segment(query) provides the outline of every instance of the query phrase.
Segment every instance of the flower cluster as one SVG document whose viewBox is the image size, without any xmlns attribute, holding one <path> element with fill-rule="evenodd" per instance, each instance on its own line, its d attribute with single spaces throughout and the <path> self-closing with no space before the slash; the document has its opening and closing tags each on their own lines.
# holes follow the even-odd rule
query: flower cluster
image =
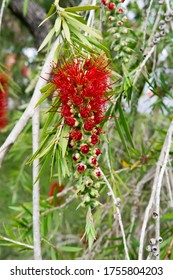
<svg viewBox="0 0 173 280">
<path fill-rule="evenodd" d="M 124 4 L 125 0 L 117 0 L 113 2 L 108 0 L 102 0 L 102 3 L 105 7 L 105 19 L 104 21 L 108 30 L 108 32 L 112 34 L 113 39 L 111 41 L 111 50 L 116 53 L 113 59 L 120 63 L 120 64 L 124 63 L 128 63 L 130 61 L 131 55 L 135 46 L 134 45 L 134 39 L 130 38 L 127 38 L 127 34 L 129 34 L 129 24 L 128 20 L 126 16 L 126 9 L 124 5 L 123 7 L 123 2 Z"/>
<path fill-rule="evenodd" d="M 7 109 L 8 103 L 8 95 L 7 86 L 8 82 L 7 84 L 7 79 L 4 75 L 0 73 L 0 129 L 5 127 L 7 125 L 8 121 Z"/>
<path fill-rule="evenodd" d="M 101 151 L 97 146 L 99 143 L 99 135 L 103 133 L 103 130 L 99 127 L 104 118 L 104 114 L 107 108 L 106 102 L 108 101 L 109 82 L 110 72 L 107 61 L 103 55 L 97 57 L 92 56 L 90 59 L 75 59 L 60 66 L 55 67 L 52 76 L 52 82 L 56 87 L 61 104 L 61 114 L 64 119 L 64 124 L 70 126 L 68 150 L 72 155 L 74 166 L 76 170 L 75 174 L 77 177 L 82 176 L 81 184 L 78 188 L 78 193 L 84 196 L 83 204 L 95 207 L 98 202 L 94 200 L 98 195 L 98 190 L 99 183 L 94 184 L 94 181 L 101 179 L 101 174 L 98 163 L 98 157 L 101 153 Z"/>
</svg>

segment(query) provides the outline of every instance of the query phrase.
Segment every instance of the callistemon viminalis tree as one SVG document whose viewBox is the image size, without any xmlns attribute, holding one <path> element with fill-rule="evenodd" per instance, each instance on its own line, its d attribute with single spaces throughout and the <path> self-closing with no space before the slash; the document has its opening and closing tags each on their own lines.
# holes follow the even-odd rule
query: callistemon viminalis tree
<svg viewBox="0 0 173 280">
<path fill-rule="evenodd" d="M 4 75 L 0 73 L 0 130 L 7 126 L 8 120 L 8 110 L 7 112 L 8 104 L 8 93 L 7 88 L 8 82 L 7 84 L 7 79 Z"/>
</svg>

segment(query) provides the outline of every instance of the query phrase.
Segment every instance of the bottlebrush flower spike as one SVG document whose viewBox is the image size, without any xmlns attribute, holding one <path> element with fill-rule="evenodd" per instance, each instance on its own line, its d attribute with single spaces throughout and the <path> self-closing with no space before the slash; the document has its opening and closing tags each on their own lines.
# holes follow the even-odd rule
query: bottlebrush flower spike
<svg viewBox="0 0 173 280">
<path fill-rule="evenodd" d="M 4 75 L 0 73 L 0 129 L 6 127 L 8 123 L 8 93 L 7 89 L 8 83 L 7 79 Z"/>
<path fill-rule="evenodd" d="M 95 199 L 97 195 L 93 196 L 96 192 L 95 183 L 92 181 L 101 179 L 101 174 L 98 168 L 99 166 L 96 157 L 101 154 L 101 150 L 97 148 L 93 149 L 93 146 L 99 143 L 99 135 L 103 133 L 100 125 L 104 117 L 104 114 L 107 109 L 108 95 L 110 88 L 109 80 L 111 75 L 105 55 L 101 55 L 97 57 L 93 55 L 88 59 L 75 58 L 74 60 L 59 64 L 53 70 L 51 82 L 56 86 L 57 94 L 61 103 L 61 115 L 64 119 L 64 125 L 68 125 L 70 127 L 68 148 L 68 153 L 73 159 L 73 165 L 76 170 L 75 174 L 76 178 L 81 178 L 80 181 L 82 185 L 78 187 L 78 192 L 83 198 L 83 204 L 92 208 L 99 204 Z M 92 184 L 87 183 L 91 180 Z"/>
</svg>

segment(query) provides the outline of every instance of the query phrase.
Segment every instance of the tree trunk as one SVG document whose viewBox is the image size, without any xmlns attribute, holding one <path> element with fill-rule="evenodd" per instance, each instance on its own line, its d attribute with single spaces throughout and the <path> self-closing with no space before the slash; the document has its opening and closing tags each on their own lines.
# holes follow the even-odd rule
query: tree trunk
<svg viewBox="0 0 173 280">
<path fill-rule="evenodd" d="M 45 22 L 42 26 L 38 28 L 38 27 L 42 20 L 46 17 L 46 13 L 43 8 L 34 1 L 32 0 L 29 1 L 28 5 L 27 12 L 26 16 L 23 15 L 23 5 L 24 1 L 22 0 L 12 0 L 9 5 L 10 10 L 19 18 L 20 18 L 23 22 L 29 29 L 35 40 L 35 44 L 37 48 L 40 46 L 43 40 L 47 34 L 50 30 L 51 26 L 51 24 L 49 20 Z"/>
</svg>

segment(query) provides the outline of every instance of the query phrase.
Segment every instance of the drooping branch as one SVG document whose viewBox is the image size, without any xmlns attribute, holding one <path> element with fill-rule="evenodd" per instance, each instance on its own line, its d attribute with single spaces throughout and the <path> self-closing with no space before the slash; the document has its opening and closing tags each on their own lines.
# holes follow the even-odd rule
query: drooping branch
<svg viewBox="0 0 173 280">
<path fill-rule="evenodd" d="M 2 164 L 2 162 L 5 156 L 10 148 L 15 142 L 23 130 L 30 119 L 33 115 L 36 109 L 35 107 L 39 100 L 41 96 L 40 89 L 46 84 L 48 79 L 49 79 L 52 68 L 51 62 L 53 61 L 53 58 L 55 50 L 60 41 L 59 37 L 53 45 L 51 50 L 46 60 L 37 83 L 32 97 L 30 101 L 28 106 L 19 120 L 7 138 L 4 143 L 0 148 L 0 167 Z"/>
<path fill-rule="evenodd" d="M 139 260 L 142 260 L 143 256 L 143 250 L 146 231 L 147 226 L 148 222 L 152 209 L 156 212 L 158 216 L 156 222 L 156 239 L 158 240 L 160 233 L 160 222 L 159 218 L 160 204 L 160 193 L 162 182 L 163 176 L 166 169 L 167 164 L 171 145 L 171 140 L 173 133 L 173 120 L 170 125 L 163 145 L 158 162 L 157 163 L 157 167 L 156 169 L 152 191 L 149 202 L 146 208 L 143 220 L 143 225 L 142 225 L 140 241 L 139 252 Z M 158 246 L 158 255 L 159 253 L 159 244 Z"/>
</svg>

